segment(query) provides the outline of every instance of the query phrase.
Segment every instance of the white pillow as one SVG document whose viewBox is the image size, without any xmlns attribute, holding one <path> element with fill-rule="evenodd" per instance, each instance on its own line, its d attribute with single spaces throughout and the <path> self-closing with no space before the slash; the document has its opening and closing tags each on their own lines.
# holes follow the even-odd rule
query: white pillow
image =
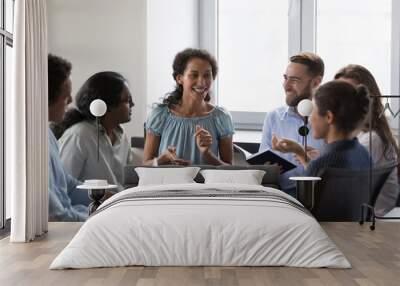
<svg viewBox="0 0 400 286">
<path fill-rule="evenodd" d="M 229 183 L 244 184 L 257 185 L 261 185 L 263 177 L 266 172 L 261 170 L 209 170 L 207 169 L 200 172 L 204 178 L 206 183 Z"/>
<path fill-rule="evenodd" d="M 139 179 L 138 186 L 157 185 L 173 184 L 194 183 L 194 179 L 201 168 L 197 167 L 193 167 L 171 168 L 152 168 L 138 167 L 134 169 L 138 173 Z"/>
</svg>

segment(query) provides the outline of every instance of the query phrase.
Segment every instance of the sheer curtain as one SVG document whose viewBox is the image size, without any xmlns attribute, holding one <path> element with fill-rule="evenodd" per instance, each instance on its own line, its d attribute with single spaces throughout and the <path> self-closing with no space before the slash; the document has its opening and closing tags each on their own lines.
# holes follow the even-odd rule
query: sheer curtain
<svg viewBox="0 0 400 286">
<path fill-rule="evenodd" d="M 47 77 L 47 25 L 46 0 L 21 0 L 15 2 L 15 26 L 14 50 L 13 95 L 6 99 L 6 162 L 7 166 L 6 181 L 6 187 L 11 189 L 12 210 L 11 215 L 11 233 L 10 242 L 25 242 L 30 241 L 46 232 L 48 227 L 48 136 L 47 132 L 48 112 Z"/>
</svg>

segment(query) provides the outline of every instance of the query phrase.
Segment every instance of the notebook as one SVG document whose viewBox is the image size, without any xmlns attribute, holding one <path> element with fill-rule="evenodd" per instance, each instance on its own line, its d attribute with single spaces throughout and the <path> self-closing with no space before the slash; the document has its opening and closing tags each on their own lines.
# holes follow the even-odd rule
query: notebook
<svg viewBox="0 0 400 286">
<path fill-rule="evenodd" d="M 282 173 L 286 172 L 295 168 L 296 168 L 296 165 L 295 165 L 289 161 L 279 155 L 275 152 L 269 149 L 264 151 L 253 154 L 250 153 L 246 150 L 235 144 L 234 145 L 235 149 L 242 153 L 245 157 L 247 162 L 251 165 L 262 165 L 268 162 L 271 164 L 279 164 L 282 168 Z"/>
</svg>

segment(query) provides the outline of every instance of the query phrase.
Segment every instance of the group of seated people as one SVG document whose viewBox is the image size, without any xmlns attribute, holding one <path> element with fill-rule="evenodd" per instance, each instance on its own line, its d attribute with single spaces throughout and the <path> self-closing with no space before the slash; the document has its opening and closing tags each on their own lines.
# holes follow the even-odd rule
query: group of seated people
<svg viewBox="0 0 400 286">
<path fill-rule="evenodd" d="M 381 95 L 375 79 L 367 69 L 359 65 L 349 65 L 338 71 L 333 80 L 321 85 L 324 73 L 324 63 L 320 57 L 310 52 L 304 52 L 291 57 L 283 77 L 283 87 L 286 95 L 285 100 L 287 105 L 268 112 L 264 122 L 260 150 L 273 149 L 283 157 L 295 164 L 296 168 L 281 174 L 280 184 L 284 192 L 294 195 L 295 185 L 288 177 L 302 175 L 316 176 L 322 169 L 330 167 L 350 169 L 367 169 L 370 161 L 368 131 L 372 129 L 372 157 L 374 164 L 378 166 L 398 161 L 399 149 L 389 127 L 380 98 L 371 96 Z M 78 91 L 76 98 L 76 106 L 67 110 L 67 106 L 71 103 L 71 63 L 57 56 L 48 55 L 49 119 L 51 127 L 49 131 L 49 210 L 50 220 L 73 221 L 84 221 L 88 215 L 87 209 L 89 199 L 86 193 L 74 189 L 86 179 L 100 178 L 118 186 L 118 191 L 122 190 L 124 166 L 133 163 L 133 156 L 128 139 L 120 125 L 130 120 L 133 101 L 127 80 L 119 73 L 108 71 L 96 73 L 89 78 Z M 146 122 L 146 135 L 143 164 L 152 166 L 170 165 L 209 164 L 213 165 L 232 164 L 234 126 L 229 112 L 223 108 L 210 103 L 212 84 L 218 73 L 217 61 L 206 51 L 197 49 L 185 49 L 174 56 L 172 76 L 176 83 L 175 89 L 166 95 L 161 103 L 155 104 Z M 397 170 L 394 170 L 378 198 L 375 211 L 380 216 L 394 208 L 398 195 Z M 312 99 L 314 104 L 309 127 L 311 131 L 307 137 L 309 147 L 306 151 L 302 146 L 303 137 L 299 135 L 298 128 L 303 124 L 303 117 L 297 112 L 297 104 L 304 99 Z M 90 111 L 90 103 L 97 98 L 103 100 L 107 106 L 107 111 L 100 119 L 99 160 L 97 156 L 97 127 L 95 118 Z M 372 126 L 366 118 L 369 113 L 372 117 Z"/>
</svg>

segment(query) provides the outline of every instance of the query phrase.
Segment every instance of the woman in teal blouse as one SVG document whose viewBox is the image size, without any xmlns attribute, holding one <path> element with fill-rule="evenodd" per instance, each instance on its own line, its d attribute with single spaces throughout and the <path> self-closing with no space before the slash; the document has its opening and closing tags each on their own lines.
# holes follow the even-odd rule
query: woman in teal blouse
<svg viewBox="0 0 400 286">
<path fill-rule="evenodd" d="M 176 55 L 173 64 L 173 77 L 176 82 L 176 87 L 174 91 L 167 95 L 162 104 L 158 104 L 149 116 L 146 123 L 146 140 L 144 150 L 144 164 L 149 165 L 174 164 L 184 165 L 193 164 L 206 164 L 219 165 L 232 163 L 233 151 L 232 137 L 234 130 L 231 116 L 225 109 L 210 104 L 210 91 L 212 83 L 216 76 L 218 68 L 215 60 L 207 51 L 195 49 L 186 49 Z"/>
</svg>

